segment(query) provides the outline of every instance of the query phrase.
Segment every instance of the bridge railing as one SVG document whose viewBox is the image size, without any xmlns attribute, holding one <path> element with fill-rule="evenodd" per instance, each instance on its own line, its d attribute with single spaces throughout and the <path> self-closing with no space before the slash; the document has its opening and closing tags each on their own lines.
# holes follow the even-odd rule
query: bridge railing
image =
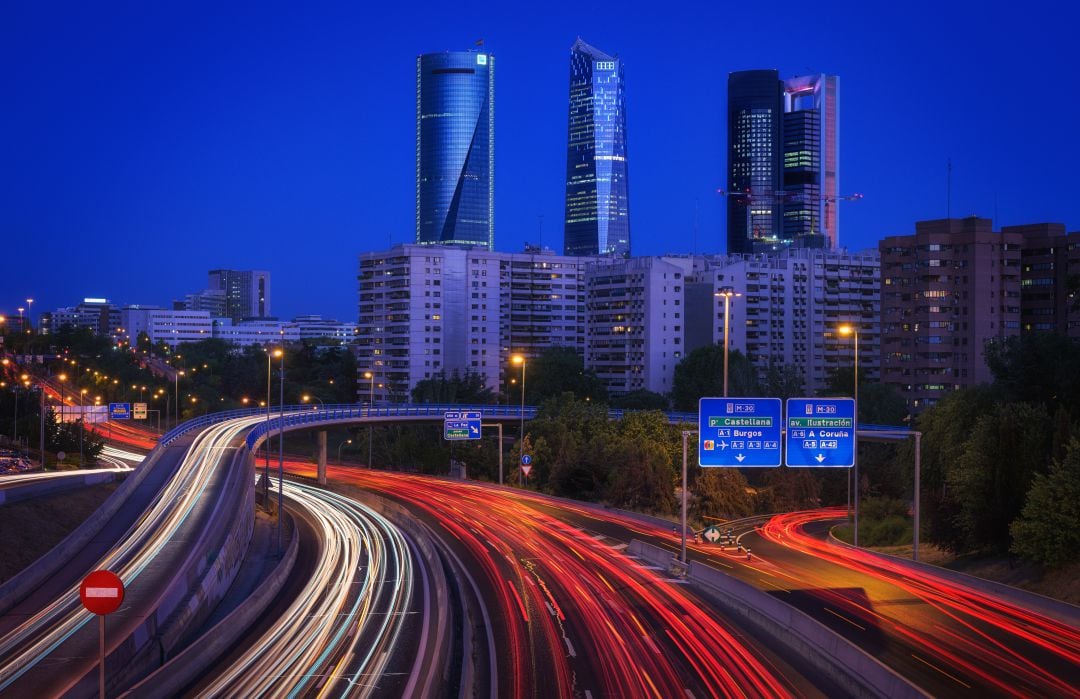
<svg viewBox="0 0 1080 699">
<path fill-rule="evenodd" d="M 482 419 L 535 419 L 539 408 L 531 406 L 481 405 L 431 404 L 344 404 L 322 405 L 301 404 L 272 408 L 269 412 L 269 428 L 263 422 L 248 435 L 249 447 L 268 431 L 273 432 L 282 428 L 280 422 L 284 413 L 284 428 L 292 428 L 302 425 L 371 418 L 424 417 L 439 419 L 448 411 L 479 411 Z M 166 445 L 188 432 L 232 419 L 245 417 L 268 416 L 266 407 L 241 409 L 206 414 L 185 422 L 165 433 L 161 439 L 161 444 Z M 666 412 L 670 423 L 696 423 L 699 414 L 684 412 Z M 911 428 L 879 425 L 859 424 L 859 430 L 876 430 L 894 432 L 906 432 Z M 612 409 L 607 411 L 609 419 L 619 420 L 636 411 Z"/>
</svg>

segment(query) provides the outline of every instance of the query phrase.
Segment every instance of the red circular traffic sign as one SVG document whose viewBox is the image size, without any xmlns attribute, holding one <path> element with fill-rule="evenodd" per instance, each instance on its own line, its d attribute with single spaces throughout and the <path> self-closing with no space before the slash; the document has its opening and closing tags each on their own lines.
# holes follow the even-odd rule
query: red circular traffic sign
<svg viewBox="0 0 1080 699">
<path fill-rule="evenodd" d="M 106 615 L 116 611 L 124 600 L 124 588 L 122 580 L 112 572 L 105 570 L 99 570 L 91 573 L 82 581 L 80 588 L 80 596 L 82 603 L 87 610 L 97 615 Z"/>
</svg>

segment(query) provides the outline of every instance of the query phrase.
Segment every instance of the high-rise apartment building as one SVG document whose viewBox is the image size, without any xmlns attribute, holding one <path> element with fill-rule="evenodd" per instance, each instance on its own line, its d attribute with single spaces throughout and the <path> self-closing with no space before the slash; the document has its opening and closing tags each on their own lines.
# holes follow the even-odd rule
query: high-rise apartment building
<svg viewBox="0 0 1080 699">
<path fill-rule="evenodd" d="M 1002 234 L 1018 234 L 1022 237 L 1021 248 L 1021 333 L 1052 332 L 1080 340 L 1080 232 L 1066 233 L 1064 225 L 1059 223 L 1041 223 L 1002 227 Z"/>
<path fill-rule="evenodd" d="M 794 249 L 770 255 L 742 255 L 707 259 L 704 270 L 696 276 L 709 292 L 710 319 L 700 325 L 712 330 L 711 343 L 723 343 L 724 299 L 714 292 L 728 286 L 738 295 L 729 300 L 729 348 L 740 350 L 749 357 L 762 377 L 784 365 L 797 367 L 805 382 L 805 389 L 812 394 L 825 388 L 833 371 L 854 366 L 855 350 L 853 339 L 838 335 L 837 328 L 845 323 L 858 327 L 860 381 L 877 379 L 879 371 L 880 319 L 880 259 L 876 250 L 852 253 L 842 250 Z M 691 303 L 692 325 L 699 326 L 700 309 Z M 696 341 L 688 349 L 696 349 Z"/>
<path fill-rule="evenodd" d="M 584 265 L 592 258 L 560 256 L 548 250 L 531 249 L 521 253 L 497 253 L 474 247 L 400 245 L 388 251 L 365 253 L 359 259 L 359 319 L 356 351 L 359 375 L 374 373 L 377 400 L 407 400 L 412 388 L 421 380 L 455 372 L 481 374 L 491 390 L 500 392 L 510 355 L 520 353 L 532 358 L 551 346 L 566 346 L 583 353 L 585 330 L 583 310 Z M 360 390 L 366 400 L 369 379 L 362 379 Z"/>
<path fill-rule="evenodd" d="M 270 273 L 265 271 L 219 269 L 208 272 L 208 289 L 222 291 L 225 295 L 225 316 L 237 321 L 247 318 L 265 318 L 270 316 Z"/>
<path fill-rule="evenodd" d="M 564 254 L 569 255 L 613 255 L 630 257 L 630 234 L 625 92 L 623 63 L 619 58 L 600 51 L 578 38 L 571 48 L 564 232 Z"/>
<path fill-rule="evenodd" d="M 494 73 L 494 56 L 488 53 L 468 51 L 447 52 L 418 55 L 416 69 L 416 243 L 423 245 L 444 244 L 477 245 L 491 250 L 494 246 Z"/>
<path fill-rule="evenodd" d="M 586 265 L 584 302 L 586 323 L 585 366 L 596 373 L 611 393 L 626 393 L 642 390 L 665 394 L 671 391 L 675 367 L 686 353 L 685 339 L 688 320 L 684 303 L 687 277 L 693 272 L 694 259 L 689 257 L 642 257 L 640 258 L 599 260 Z"/>
<path fill-rule="evenodd" d="M 820 74 L 781 80 L 776 70 L 750 70 L 728 74 L 728 121 L 727 236 L 729 253 L 766 253 L 791 247 L 836 249 L 839 243 L 838 203 L 839 151 L 839 78 Z"/>
<path fill-rule="evenodd" d="M 917 222 L 914 235 L 888 237 L 880 241 L 881 265 L 881 380 L 898 388 L 914 413 L 933 405 L 949 392 L 992 380 L 982 354 L 986 342 L 1020 334 L 1021 322 L 1021 247 L 1025 237 L 1014 229 L 995 233 L 989 219 L 971 217 Z"/>
</svg>

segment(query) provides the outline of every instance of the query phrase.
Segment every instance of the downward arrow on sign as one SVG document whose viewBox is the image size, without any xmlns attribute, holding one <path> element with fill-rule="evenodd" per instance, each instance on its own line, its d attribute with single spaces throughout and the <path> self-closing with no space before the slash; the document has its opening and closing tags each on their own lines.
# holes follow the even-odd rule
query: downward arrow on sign
<svg viewBox="0 0 1080 699">
<path fill-rule="evenodd" d="M 818 462 L 819 464 L 824 461 L 825 457 L 821 454 L 819 453 L 815 458 Z"/>
<path fill-rule="evenodd" d="M 745 458 L 745 456 L 741 454 L 739 454 L 735 457 L 737 461 L 741 463 Z"/>
</svg>

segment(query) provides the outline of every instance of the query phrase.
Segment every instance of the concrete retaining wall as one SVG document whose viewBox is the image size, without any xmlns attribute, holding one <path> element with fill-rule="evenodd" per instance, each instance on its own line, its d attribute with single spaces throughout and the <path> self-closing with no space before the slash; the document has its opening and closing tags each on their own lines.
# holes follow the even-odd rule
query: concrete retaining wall
<svg viewBox="0 0 1080 699">
<path fill-rule="evenodd" d="M 207 669 L 219 660 L 233 643 L 237 641 L 262 615 L 288 579 L 297 558 L 299 547 L 299 537 L 294 534 L 281 561 L 246 600 L 211 628 L 157 670 L 121 696 L 132 699 L 153 699 L 164 696 L 179 696 L 183 689 L 201 677 Z"/>
<path fill-rule="evenodd" d="M 710 598 L 729 614 L 751 624 L 823 673 L 852 696 L 888 699 L 923 698 L 926 694 L 864 651 L 795 608 L 763 592 L 712 567 L 691 560 L 689 567 L 688 580 L 708 593 Z M 626 551 L 649 561 L 675 560 L 670 551 L 634 539 Z"/>
<path fill-rule="evenodd" d="M 1074 627 L 1080 627 L 1080 607 L 1019 588 L 933 565 L 914 561 L 909 559 L 860 548 L 861 552 L 873 555 L 893 563 L 898 563 L 913 570 L 932 575 L 972 589 L 999 597 L 1003 597 L 1017 605 Z M 836 538 L 830 530 L 829 539 L 831 544 L 846 548 L 854 548 L 853 546 Z"/>
<path fill-rule="evenodd" d="M 128 472 L 114 471 L 110 470 L 90 473 L 82 473 L 74 471 L 67 475 L 44 478 L 20 485 L 0 489 L 0 506 L 48 495 L 113 481 Z"/>
<path fill-rule="evenodd" d="M 0 615 L 4 614 L 31 592 L 39 587 L 72 559 L 74 555 L 96 536 L 110 519 L 117 514 L 129 498 L 146 479 L 156 465 L 162 452 L 161 447 L 155 447 L 144 460 L 141 466 L 128 475 L 123 484 L 81 525 L 67 536 L 56 546 L 14 577 L 0 586 Z"/>
</svg>

